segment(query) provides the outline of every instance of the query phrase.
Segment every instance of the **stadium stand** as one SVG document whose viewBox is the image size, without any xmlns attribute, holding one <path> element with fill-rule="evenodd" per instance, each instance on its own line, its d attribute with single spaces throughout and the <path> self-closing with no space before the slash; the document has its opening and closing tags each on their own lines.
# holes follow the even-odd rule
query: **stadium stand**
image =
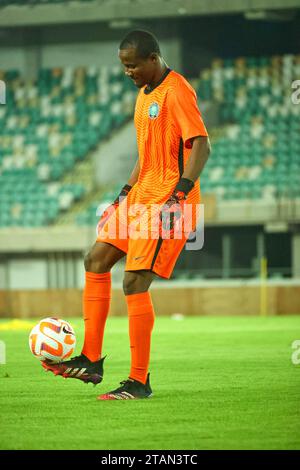
<svg viewBox="0 0 300 470">
<path fill-rule="evenodd" d="M 200 102 L 204 100 L 218 103 L 220 122 L 224 129 L 223 136 L 215 141 L 213 147 L 213 158 L 209 159 L 202 178 L 202 192 L 213 192 L 224 199 L 249 199 L 286 197 L 293 198 L 300 196 L 300 108 L 293 105 L 291 98 L 291 83 L 300 75 L 300 56 L 292 55 L 252 58 L 239 58 L 235 60 L 214 60 L 211 68 L 202 72 L 198 87 Z"/>
<path fill-rule="evenodd" d="M 74 169 L 75 165 L 86 158 L 89 152 L 113 130 L 123 124 L 132 112 L 132 106 L 127 106 L 132 100 L 132 91 L 120 68 L 117 66 L 112 68 L 89 68 L 41 69 L 36 83 L 21 80 L 18 71 L 0 72 L 0 78 L 7 86 L 6 106 L 0 107 L 0 227 L 11 226 L 41 226 L 51 224 L 60 213 L 68 210 L 72 204 L 83 196 L 86 190 L 84 184 L 63 184 L 62 178 Z"/>
</svg>

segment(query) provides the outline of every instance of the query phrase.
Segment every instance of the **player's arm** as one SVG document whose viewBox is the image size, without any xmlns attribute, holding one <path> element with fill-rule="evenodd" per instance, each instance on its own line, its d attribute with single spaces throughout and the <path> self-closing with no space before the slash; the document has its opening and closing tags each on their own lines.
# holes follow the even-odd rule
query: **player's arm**
<svg viewBox="0 0 300 470">
<path fill-rule="evenodd" d="M 195 181 L 198 179 L 208 159 L 210 152 L 211 146 L 210 148 L 209 136 L 195 136 L 191 141 L 192 148 L 191 153 L 187 162 L 183 173 L 175 188 L 171 198 L 167 201 L 167 205 L 172 205 L 172 203 L 177 203 L 181 200 L 185 200 L 189 192 L 193 189 Z"/>
<path fill-rule="evenodd" d="M 161 230 L 162 234 L 168 233 L 171 239 L 174 234 L 174 223 L 182 217 L 182 209 L 181 205 L 187 197 L 189 192 L 193 189 L 195 181 L 198 179 L 210 154 L 210 145 L 208 136 L 198 136 L 193 139 L 191 153 L 185 167 L 184 171 L 175 188 L 171 196 L 165 204 L 161 214 Z"/>
<path fill-rule="evenodd" d="M 211 148 L 208 136 L 196 136 L 193 140 L 191 153 L 186 164 L 182 178 L 186 178 L 193 182 L 197 180 L 201 173 L 208 159 L 210 152 Z"/>
<path fill-rule="evenodd" d="M 185 146 L 192 149 L 185 166 L 184 171 L 176 185 L 172 194 L 163 207 L 160 215 L 162 231 L 166 230 L 172 238 L 175 222 L 182 217 L 183 209 L 182 205 L 189 193 L 193 188 L 195 182 L 199 177 L 209 156 L 210 150 L 209 138 L 198 107 L 196 95 L 192 88 L 183 84 L 180 90 L 170 95 L 170 106 L 173 112 L 174 121 L 177 126 L 178 132 L 182 139 Z"/>
<path fill-rule="evenodd" d="M 178 192 L 179 199 L 185 199 L 194 186 L 194 184 L 199 177 L 204 167 L 210 152 L 210 146 L 208 134 L 203 121 L 198 105 L 196 93 L 192 87 L 184 81 L 179 81 L 174 93 L 170 94 L 169 100 L 169 104 L 174 122 L 178 133 L 181 137 L 184 147 L 192 149 L 185 165 L 184 171 L 174 190 L 174 194 Z"/>
</svg>

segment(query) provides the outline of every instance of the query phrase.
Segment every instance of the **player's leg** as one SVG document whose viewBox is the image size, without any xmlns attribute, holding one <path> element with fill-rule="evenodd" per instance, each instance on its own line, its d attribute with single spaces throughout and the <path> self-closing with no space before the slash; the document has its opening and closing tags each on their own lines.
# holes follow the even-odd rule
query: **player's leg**
<svg viewBox="0 0 300 470">
<path fill-rule="evenodd" d="M 136 271 L 125 272 L 123 287 L 126 299 L 129 322 L 129 330 L 131 357 L 131 367 L 129 377 L 145 384 L 147 379 L 150 356 L 151 336 L 154 324 L 155 316 L 150 293 L 148 290 L 155 275 L 152 271 L 142 270 Z"/>
<path fill-rule="evenodd" d="M 130 345 L 131 351 L 131 367 L 129 377 L 134 379 L 134 385 L 130 385 L 131 388 L 138 384 L 144 384 L 144 396 L 141 392 L 141 386 L 139 385 L 138 391 L 133 393 L 138 399 L 152 394 L 150 386 L 148 370 L 150 359 L 151 338 L 155 316 L 150 294 L 148 290 L 156 274 L 164 278 L 170 277 L 180 253 L 185 245 L 186 239 L 182 238 L 177 240 L 171 239 L 162 241 L 161 239 L 157 241 L 153 240 L 147 241 L 147 246 L 140 242 L 135 248 L 135 252 L 138 256 L 130 256 L 133 250 L 129 248 L 123 286 L 128 308 Z M 140 265 L 151 266 L 151 270 L 132 270 L 136 262 Z M 149 253 L 145 256 L 140 255 L 140 253 Z"/>
<path fill-rule="evenodd" d="M 81 355 L 66 361 L 56 364 L 43 363 L 43 367 L 47 370 L 51 370 L 56 375 L 61 375 L 67 378 L 77 378 L 87 383 L 90 382 L 96 384 L 101 382 L 103 377 L 103 364 L 104 358 L 101 358 L 102 344 L 105 325 L 110 306 L 111 290 L 111 279 L 110 270 L 115 263 L 125 256 L 125 252 L 114 246 L 103 242 L 99 242 L 94 245 L 85 257 L 84 263 L 86 271 L 85 275 L 86 279 L 83 296 L 83 304 L 85 327 L 85 335 L 84 344 Z"/>
<path fill-rule="evenodd" d="M 111 296 L 111 269 L 119 260 L 125 256 L 125 253 L 118 248 L 107 243 L 96 242 L 84 258 L 85 274 L 85 285 L 83 295 L 83 311 L 85 327 L 85 332 L 84 343 L 82 353 L 92 362 L 97 361 L 101 357 L 104 332 L 107 317 L 109 312 Z"/>
<path fill-rule="evenodd" d="M 128 312 L 131 359 L 131 366 L 128 380 L 121 383 L 121 387 L 108 393 L 98 396 L 99 400 L 149 398 L 152 394 L 148 372 L 150 357 L 151 336 L 153 328 L 155 316 L 150 294 L 148 290 L 155 275 L 151 270 L 138 270 L 136 271 L 126 271 L 123 284 L 123 288 L 126 298 Z"/>
</svg>

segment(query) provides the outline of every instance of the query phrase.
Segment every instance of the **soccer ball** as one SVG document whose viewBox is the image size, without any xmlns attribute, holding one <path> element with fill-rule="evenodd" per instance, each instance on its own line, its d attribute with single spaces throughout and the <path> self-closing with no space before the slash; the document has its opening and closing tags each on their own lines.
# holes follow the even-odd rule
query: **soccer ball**
<svg viewBox="0 0 300 470">
<path fill-rule="evenodd" d="M 29 337 L 29 347 L 34 356 L 35 356 L 41 360 L 49 360 L 53 362 L 58 362 L 69 358 L 74 352 L 76 341 L 75 333 L 71 325 L 65 321 L 54 317 L 50 317 L 41 320 L 31 331 Z"/>
</svg>

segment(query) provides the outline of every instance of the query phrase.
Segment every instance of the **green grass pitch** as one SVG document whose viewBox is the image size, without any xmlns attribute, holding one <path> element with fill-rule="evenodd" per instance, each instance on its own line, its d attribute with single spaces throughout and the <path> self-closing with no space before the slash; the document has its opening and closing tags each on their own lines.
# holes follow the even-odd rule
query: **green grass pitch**
<svg viewBox="0 0 300 470">
<path fill-rule="evenodd" d="M 300 366 L 292 363 L 292 342 L 300 337 L 300 316 L 283 317 L 188 317 L 178 322 L 170 318 L 157 317 L 153 336 L 151 368 L 151 382 L 154 394 L 150 400 L 99 402 L 95 396 L 118 386 L 119 382 L 127 377 L 129 369 L 127 318 L 109 318 L 105 337 L 104 352 L 106 356 L 104 381 L 98 386 L 86 385 L 78 380 L 64 379 L 45 372 L 28 349 L 28 330 L 7 330 L 5 321 L 0 321 L 0 339 L 6 343 L 6 365 L 0 365 L 0 449 L 88 449 L 109 450 L 122 449 L 132 450 L 248 449 L 300 449 Z M 77 333 L 77 352 L 79 355 L 83 337 L 83 322 L 78 319 L 71 321 Z"/>
</svg>

